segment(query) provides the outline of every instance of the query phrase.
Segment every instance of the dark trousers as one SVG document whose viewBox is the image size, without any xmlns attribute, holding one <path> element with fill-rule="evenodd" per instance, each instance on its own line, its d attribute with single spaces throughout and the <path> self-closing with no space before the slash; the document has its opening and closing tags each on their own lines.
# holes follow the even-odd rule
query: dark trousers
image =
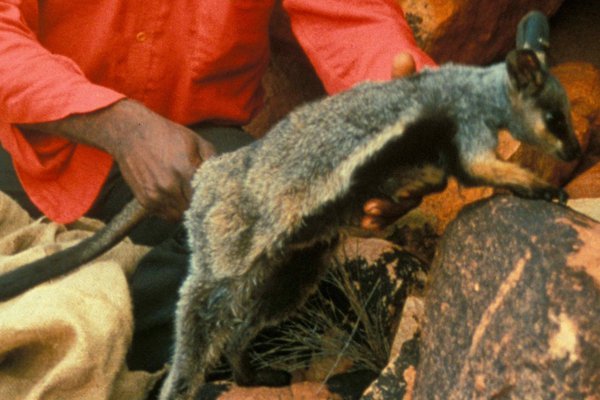
<svg viewBox="0 0 600 400">
<path fill-rule="evenodd" d="M 151 216 L 131 231 L 130 238 L 136 243 L 153 247 L 143 258 L 138 265 L 130 283 L 135 325 L 133 340 L 127 362 L 130 369 L 135 370 L 157 371 L 169 360 L 173 345 L 174 316 L 179 289 L 187 273 L 189 254 L 185 233 L 182 224 L 172 224 Z M 117 167 L 113 167 L 100 195 L 91 209 L 86 215 L 107 222 L 111 219 L 133 198 L 133 194 L 123 179 Z M 253 142 L 252 137 L 238 127 L 221 127 L 200 126 L 191 128 L 213 143 L 218 153 L 231 151 Z M 10 157 L 4 150 L 0 148 L 0 190 L 13 198 L 34 217 L 42 215 L 28 198 L 16 176 Z"/>
</svg>

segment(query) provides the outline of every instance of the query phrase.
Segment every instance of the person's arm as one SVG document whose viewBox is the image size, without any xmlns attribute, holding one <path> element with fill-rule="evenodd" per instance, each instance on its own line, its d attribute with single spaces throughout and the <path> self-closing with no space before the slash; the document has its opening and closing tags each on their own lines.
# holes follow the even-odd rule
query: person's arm
<svg viewBox="0 0 600 400">
<path fill-rule="evenodd" d="M 87 113 L 71 115 L 56 121 L 30 124 L 18 124 L 23 128 L 59 135 L 72 141 L 85 144 L 102 149 L 114 157 L 124 178 L 131 188 L 136 198 L 146 209 L 169 220 L 177 220 L 187 208 L 191 199 L 191 180 L 200 163 L 214 154 L 213 146 L 188 128 L 163 118 L 136 101 L 125 99 L 102 109 Z"/>
<path fill-rule="evenodd" d="M 20 1 L 0 1 L 0 105 L 0 120 L 9 123 L 26 123 L 56 120 L 71 114 L 89 112 L 109 105 L 126 96 L 107 88 L 93 84 L 87 80 L 75 62 L 63 56 L 51 53 L 40 44 L 35 35 L 25 23 L 19 7 Z"/>
<path fill-rule="evenodd" d="M 284 0 L 284 7 L 289 16 L 294 34 L 316 70 L 328 93 L 332 94 L 349 88 L 362 81 L 368 80 L 383 81 L 391 78 L 393 60 L 398 53 L 408 53 L 414 60 L 417 71 L 426 66 L 436 66 L 435 62 L 417 46 L 411 30 L 395 0 L 365 0 L 351 4 L 344 0 Z"/>
<path fill-rule="evenodd" d="M 212 147 L 187 128 L 169 121 L 152 112 L 141 104 L 125 99 L 125 95 L 89 82 L 74 61 L 60 55 L 52 54 L 39 43 L 35 35 L 26 24 L 19 8 L 20 1 L 0 2 L 0 122 L 25 129 L 31 129 L 60 136 L 73 142 L 94 146 L 111 154 L 119 165 L 125 179 L 142 205 L 154 212 L 169 219 L 177 219 L 186 208 L 189 202 L 191 177 L 202 160 L 212 155 Z M 20 136 L 18 140 L 10 135 L 23 135 L 20 131 L 13 129 L 1 130 L 3 144 L 11 151 L 21 151 L 20 147 L 29 145 L 26 136 Z"/>
</svg>

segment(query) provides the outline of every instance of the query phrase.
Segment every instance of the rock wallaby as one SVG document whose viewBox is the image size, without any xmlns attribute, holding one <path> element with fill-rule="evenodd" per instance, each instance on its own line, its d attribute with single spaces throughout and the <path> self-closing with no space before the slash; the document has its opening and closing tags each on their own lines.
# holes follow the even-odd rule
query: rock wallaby
<svg viewBox="0 0 600 400">
<path fill-rule="evenodd" d="M 243 385 L 281 385 L 290 379 L 284 371 L 252 370 L 246 349 L 259 330 L 289 317 L 316 288 L 325 268 L 321 260 L 322 252 L 336 239 L 343 228 L 354 223 L 360 217 L 362 204 L 370 197 L 383 196 L 402 202 L 444 188 L 448 173 L 468 185 L 482 184 L 505 188 L 523 197 L 565 201 L 566 193 L 518 166 L 498 159 L 495 154 L 498 129 L 507 128 L 516 139 L 532 144 L 564 160 L 574 160 L 581 152 L 572 129 L 568 102 L 563 89 L 536 54 L 546 45 L 542 34 L 531 43 L 531 30 L 547 33 L 546 19 L 536 12 L 521 24 L 518 48 L 509 53 L 505 62 L 485 68 L 449 65 L 404 79 L 383 83 L 366 83 L 344 93 L 300 107 L 275 126 L 263 140 L 205 163 L 193 180 L 194 195 L 185 219 L 192 255 L 189 275 L 181 289 L 176 318 L 176 345 L 169 374 L 162 388 L 160 400 L 193 399 L 210 368 L 224 356 L 230 364 L 236 383 Z"/>
<path fill-rule="evenodd" d="M 193 179 L 194 196 L 185 217 L 191 256 L 190 272 L 181 290 L 176 319 L 176 342 L 171 369 L 161 392 L 161 400 L 192 399 L 204 381 L 206 372 L 225 355 L 232 368 L 235 380 L 242 385 L 276 385 L 288 383 L 288 375 L 281 371 L 253 371 L 248 362 L 247 345 L 262 328 L 286 318 L 298 308 L 316 287 L 325 269 L 320 257 L 345 227 L 356 223 L 362 212 L 362 204 L 369 198 L 382 196 L 414 206 L 425 194 L 443 189 L 450 174 L 466 185 L 489 185 L 508 189 L 520 196 L 565 202 L 566 194 L 523 168 L 495 157 L 498 129 L 507 128 L 513 136 L 563 160 L 574 160 L 581 151 L 572 129 L 568 102 L 562 86 L 547 70 L 544 53 L 548 40 L 548 24 L 543 14 L 532 12 L 520 23 L 517 38 L 517 49 L 510 52 L 503 63 L 486 67 L 473 67 L 448 64 L 404 79 L 381 83 L 365 83 L 345 92 L 300 107 L 276 125 L 264 138 L 239 150 L 206 161 Z M 112 223 L 84 243 L 0 276 L 0 299 L 9 299 L 40 283 L 64 274 L 103 252 L 122 237 L 145 213 L 135 200 Z"/>
</svg>

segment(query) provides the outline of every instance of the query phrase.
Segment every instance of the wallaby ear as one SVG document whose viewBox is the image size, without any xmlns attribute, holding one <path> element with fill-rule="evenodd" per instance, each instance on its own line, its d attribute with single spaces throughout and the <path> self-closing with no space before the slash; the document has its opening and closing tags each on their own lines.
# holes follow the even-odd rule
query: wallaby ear
<svg viewBox="0 0 600 400">
<path fill-rule="evenodd" d="M 507 56 L 506 63 L 509 78 L 512 85 L 516 90 L 530 94 L 536 94 L 541 90 L 546 80 L 547 74 L 536 54 L 533 50 L 527 49 L 512 50 Z"/>
<path fill-rule="evenodd" d="M 535 51 L 538 58 L 544 67 L 546 67 L 546 56 L 548 51 L 550 39 L 550 29 L 547 17 L 539 11 L 534 10 L 526 14 L 520 21 L 517 27 L 516 40 L 516 49 L 531 49 Z"/>
</svg>

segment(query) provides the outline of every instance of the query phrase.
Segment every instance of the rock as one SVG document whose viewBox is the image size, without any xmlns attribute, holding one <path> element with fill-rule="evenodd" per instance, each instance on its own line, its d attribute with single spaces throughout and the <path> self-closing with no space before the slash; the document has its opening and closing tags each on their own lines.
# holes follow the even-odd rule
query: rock
<svg viewBox="0 0 600 400">
<path fill-rule="evenodd" d="M 335 351 L 327 351 L 327 355 L 313 354 L 308 367 L 306 370 L 301 370 L 296 372 L 297 376 L 301 376 L 301 380 L 316 382 L 323 382 L 333 375 L 339 375 L 351 370 L 354 364 L 353 360 L 347 357 L 336 354 L 329 354 L 331 353 L 335 353 Z M 326 337 L 331 333 L 326 332 L 321 336 L 325 340 L 332 340 Z M 316 345 L 322 344 L 321 342 Z M 338 338 L 332 338 L 335 340 Z"/>
<path fill-rule="evenodd" d="M 565 187 L 571 198 L 583 198 L 600 197 L 600 70 L 590 64 L 570 63 L 563 65 L 559 71 L 560 76 L 574 76 L 574 78 L 565 78 L 565 81 L 570 81 L 571 85 L 567 86 L 573 109 L 574 123 L 578 125 L 581 130 L 587 129 L 589 133 L 589 146 L 584 158 L 576 173 L 576 177 Z"/>
<path fill-rule="evenodd" d="M 304 400 L 308 399 L 315 400 L 342 400 L 342 398 L 328 391 L 326 387 L 320 383 L 302 382 L 298 382 L 286 387 L 279 388 L 257 387 L 240 387 L 225 383 L 211 383 L 204 385 L 201 392 L 196 398 L 199 400 L 245 400 L 249 399 L 256 400 Z"/>
<path fill-rule="evenodd" d="M 565 188 L 570 197 L 575 199 L 584 198 L 600 198 L 600 160 L 599 162 L 585 170 L 572 180 Z"/>
<path fill-rule="evenodd" d="M 439 63 L 451 61 L 472 64 L 486 64 L 495 60 L 514 47 L 516 28 L 519 21 L 529 10 L 537 9 L 550 16 L 557 11 L 563 0 L 524 0 L 517 2 L 509 0 L 484 1 L 470 0 L 396 0 L 401 6 L 420 46 Z"/>
<path fill-rule="evenodd" d="M 356 400 L 360 399 L 363 392 L 378 376 L 376 372 L 369 370 L 357 370 L 351 372 L 335 375 L 328 379 L 326 383 L 330 392 L 339 395 L 344 400 Z"/>
<path fill-rule="evenodd" d="M 342 241 L 337 249 L 334 257 L 338 266 L 337 270 L 347 274 L 349 281 L 344 294 L 348 300 L 336 303 L 346 318 L 352 312 L 370 317 L 372 324 L 381 330 L 381 334 L 386 336 L 388 349 L 391 344 L 397 328 L 405 301 L 409 293 L 422 291 L 425 284 L 428 266 L 401 247 L 389 241 L 376 238 L 363 238 L 349 237 Z M 352 305 L 360 302 L 363 310 L 357 311 Z M 381 367 L 384 366 L 389 355 L 386 353 Z M 348 310 L 344 309 L 349 304 Z"/>
<path fill-rule="evenodd" d="M 600 25 L 598 21 L 600 14 L 600 2 L 596 1 L 565 1 L 550 21 L 551 25 L 551 35 L 550 60 L 557 64 L 569 61 L 576 61 L 591 63 L 597 67 L 600 67 L 600 41 L 596 39 L 600 36 Z"/>
<path fill-rule="evenodd" d="M 389 361 L 376 380 L 365 391 L 361 399 L 366 400 L 410 399 L 413 391 L 417 365 L 419 358 L 420 328 L 423 318 L 424 308 L 423 299 L 417 296 L 409 296 L 406 300 L 402 315 L 392 348 Z"/>
<path fill-rule="evenodd" d="M 433 217 L 435 221 L 434 230 L 439 236 L 443 233 L 449 223 L 456 218 L 459 211 L 466 205 L 481 199 L 489 197 L 495 192 L 491 187 L 478 187 L 468 188 L 461 185 L 453 178 L 450 178 L 445 190 L 439 193 L 432 194 L 424 197 L 423 201 L 419 208 L 422 212 Z"/>
<path fill-rule="evenodd" d="M 420 335 L 421 327 L 424 316 L 424 299 L 422 293 L 414 293 L 407 298 L 402 313 L 401 321 L 400 322 L 394 338 L 390 355 L 390 360 L 392 360 L 400 355 L 402 346 L 407 342 L 414 339 Z"/>
<path fill-rule="evenodd" d="M 199 392 L 196 397 L 197 399 L 208 400 L 215 400 L 220 398 L 226 398 L 232 392 L 233 384 L 228 382 L 209 382 L 204 385 L 200 388 Z M 222 397 L 220 396 L 225 395 Z"/>
<path fill-rule="evenodd" d="M 573 209 L 599 222 L 600 222 L 600 197 L 596 198 L 588 198 L 572 199 L 567 202 L 568 206 Z"/>
<path fill-rule="evenodd" d="M 387 241 L 391 242 L 400 247 L 405 251 L 415 256 L 428 266 L 433 259 L 440 235 L 436 231 L 437 220 L 430 215 L 417 208 L 412 210 L 399 219 L 384 232 L 384 236 Z"/>
<path fill-rule="evenodd" d="M 594 398 L 600 391 L 600 254 L 600 223 L 567 208 L 553 203 L 502 196 L 466 207 L 446 231 L 432 268 L 427 295 L 419 364 L 414 399 L 517 398 L 551 399 L 556 398 Z"/>
<path fill-rule="evenodd" d="M 416 375 L 416 367 L 419 357 L 419 337 L 415 338 L 404 343 L 401 348 L 401 352 L 399 356 L 391 360 L 390 364 L 383 370 L 379 376 L 367 389 L 360 400 L 382 400 L 411 399 L 412 397 Z"/>
<path fill-rule="evenodd" d="M 387 363 L 392 342 L 404 303 L 409 293 L 422 292 L 425 284 L 427 265 L 398 246 L 386 240 L 375 238 L 346 237 L 341 239 L 330 255 L 330 268 L 318 291 L 297 314 L 280 325 L 261 334 L 254 345 L 253 358 L 258 368 L 272 368 L 294 371 L 296 379 L 324 382 L 334 375 L 359 370 L 370 370 L 377 375 Z M 368 384 L 360 387 L 361 392 Z"/>
<path fill-rule="evenodd" d="M 552 68 L 551 71 L 562 84 L 566 91 L 571 104 L 573 122 L 576 133 L 583 148 L 587 149 L 592 132 L 597 132 L 600 128 L 600 67 L 589 63 L 577 62 L 565 62 Z"/>
</svg>

